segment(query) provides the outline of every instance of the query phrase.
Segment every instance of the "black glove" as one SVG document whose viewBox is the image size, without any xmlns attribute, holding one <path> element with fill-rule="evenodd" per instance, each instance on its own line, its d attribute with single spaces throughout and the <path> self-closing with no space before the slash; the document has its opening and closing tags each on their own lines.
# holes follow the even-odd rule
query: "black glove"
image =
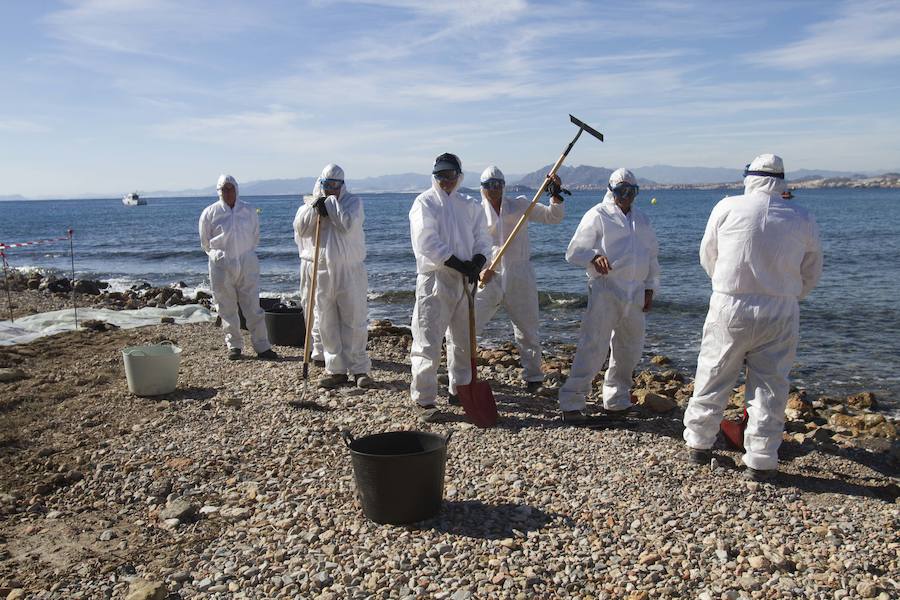
<svg viewBox="0 0 900 600">
<path fill-rule="evenodd" d="M 454 255 L 450 255 L 452 256 L 444 262 L 444 265 L 457 271 L 464 275 L 468 276 L 468 270 L 465 262 L 461 261 L 459 258 Z"/>
<path fill-rule="evenodd" d="M 325 204 L 326 197 L 322 196 L 315 201 L 313 205 L 316 210 L 320 216 L 324 217 L 328 217 L 328 213 Z"/>
<path fill-rule="evenodd" d="M 478 281 L 482 269 L 486 263 L 486 258 L 480 254 L 476 254 L 470 261 L 466 261 L 465 264 L 468 270 L 466 274 L 470 284 L 474 284 Z"/>
<path fill-rule="evenodd" d="M 560 194 L 571 195 L 571 191 L 561 187 L 559 183 L 558 185 L 555 181 L 551 180 L 548 185 L 546 189 L 547 194 L 553 198 L 558 198 L 561 202 L 563 199 Z"/>
</svg>

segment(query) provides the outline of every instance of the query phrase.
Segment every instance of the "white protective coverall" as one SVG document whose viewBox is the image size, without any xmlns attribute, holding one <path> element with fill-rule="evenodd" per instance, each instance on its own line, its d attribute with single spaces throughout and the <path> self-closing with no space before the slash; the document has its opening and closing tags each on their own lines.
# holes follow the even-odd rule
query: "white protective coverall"
<svg viewBox="0 0 900 600">
<path fill-rule="evenodd" d="M 254 350 L 259 353 L 270 349 L 264 318 L 264 312 L 259 305 L 259 262 L 255 252 L 259 239 L 259 222 L 255 207 L 241 200 L 238 193 L 238 184 L 232 176 L 223 174 L 218 178 L 217 187 L 219 200 L 204 209 L 199 220 L 199 231 L 201 246 L 209 258 L 209 273 L 211 287 L 225 334 L 228 349 L 243 349 L 238 310 L 239 304 L 244 316 Z M 226 183 L 234 185 L 236 200 L 233 208 L 229 207 L 223 199 L 223 188 Z"/>
<path fill-rule="evenodd" d="M 344 183 L 338 196 L 328 196 L 325 201 L 328 218 L 322 217 L 320 237 L 320 260 L 318 266 L 315 317 L 324 353 L 325 367 L 328 373 L 353 375 L 370 373 L 371 363 L 366 351 L 367 335 L 367 274 L 364 264 L 366 250 L 363 226 L 365 216 L 362 200 L 350 192 Z M 299 209 L 294 220 L 295 238 L 302 256 L 309 256 L 305 263 L 312 264 L 317 214 L 314 201 L 325 194 L 318 180 L 311 195 Z M 322 172 L 321 179 L 344 179 L 344 172 L 338 165 L 329 164 Z"/>
<path fill-rule="evenodd" d="M 456 385 L 465 385 L 471 381 L 469 353 L 468 304 L 463 285 L 463 274 L 443 264 L 453 255 L 463 261 L 471 260 L 477 253 L 489 257 L 491 245 L 480 200 L 461 194 L 457 190 L 463 179 L 461 173 L 453 192 L 449 195 L 441 189 L 436 179 L 432 177 L 432 187 L 416 198 L 409 214 L 412 244 L 417 266 L 416 301 L 412 319 L 411 370 L 412 374 L 411 397 L 421 406 L 434 405 L 438 390 L 436 373 L 440 361 L 442 342 L 446 333 L 450 391 L 454 394 Z"/>
<path fill-rule="evenodd" d="M 476 330 L 479 335 L 501 306 L 505 308 L 513 324 L 515 339 L 520 353 L 524 381 L 529 382 L 541 382 L 544 378 L 541 368 L 541 350 L 539 334 L 539 311 L 538 294 L 533 267 L 530 261 L 530 245 L 527 223 L 514 239 L 503 256 L 495 276 L 476 296 Z M 482 190 L 482 203 L 493 248 L 488 263 L 495 256 L 529 205 L 531 200 L 523 196 L 512 198 L 504 197 L 498 214 Z M 549 224 L 558 224 L 563 220 L 564 212 L 562 203 L 543 204 L 537 203 L 529 214 L 528 221 Z M 502 172 L 495 166 L 490 166 L 482 173 L 481 182 L 491 179 L 505 180 Z"/>
<path fill-rule="evenodd" d="M 578 345 L 569 376 L 559 391 L 560 410 L 565 411 L 583 410 L 595 376 L 601 369 L 611 348 L 610 359 L 603 386 L 603 404 L 607 410 L 623 410 L 629 407 L 633 371 L 640 359 L 644 339 L 645 317 L 643 310 L 645 290 L 659 290 L 658 242 L 649 218 L 633 206 L 627 216 L 616 204 L 612 192 L 607 191 L 603 200 L 585 213 L 567 249 L 566 258 L 569 263 L 585 268 L 588 279 L 588 305 L 581 326 Z M 609 184 L 614 187 L 623 182 L 637 184 L 633 174 L 625 169 L 618 169 L 610 175 Z M 598 255 L 606 256 L 612 268 L 607 275 L 601 275 L 590 262 Z"/>
<path fill-rule="evenodd" d="M 748 367 L 745 400 L 749 419 L 744 434 L 745 453 L 743 460 L 746 466 L 759 470 L 777 469 L 789 388 L 789 373 L 794 361 L 799 333 L 799 301 L 816 286 L 821 274 L 823 257 L 817 223 L 808 210 L 780 198 L 785 186 L 784 179 L 749 174 L 744 180 L 744 195 L 723 198 L 712 210 L 700 247 L 700 262 L 712 281 L 709 311 L 705 322 L 693 393 L 684 417 L 684 438 L 690 448 L 708 449 L 713 446 L 730 394 L 744 364 Z M 784 174 L 782 159 L 768 153 L 756 158 L 748 170 Z"/>
</svg>

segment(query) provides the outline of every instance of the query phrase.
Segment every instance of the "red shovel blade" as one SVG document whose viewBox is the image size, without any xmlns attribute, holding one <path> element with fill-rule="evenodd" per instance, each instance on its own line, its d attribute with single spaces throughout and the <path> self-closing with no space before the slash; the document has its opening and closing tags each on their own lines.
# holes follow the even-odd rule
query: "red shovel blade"
<svg viewBox="0 0 900 600">
<path fill-rule="evenodd" d="M 491 389 L 488 383 L 475 379 L 475 366 L 473 361 L 472 367 L 473 381 L 469 384 L 457 386 L 457 393 L 466 415 L 473 424 L 481 428 L 489 428 L 496 426 L 498 415 L 496 403 Z"/>
<path fill-rule="evenodd" d="M 744 451 L 744 433 L 748 418 L 746 409 L 742 418 L 736 421 L 732 420 L 723 420 L 720 425 L 720 428 L 726 441 L 733 447 L 738 450 Z"/>
</svg>

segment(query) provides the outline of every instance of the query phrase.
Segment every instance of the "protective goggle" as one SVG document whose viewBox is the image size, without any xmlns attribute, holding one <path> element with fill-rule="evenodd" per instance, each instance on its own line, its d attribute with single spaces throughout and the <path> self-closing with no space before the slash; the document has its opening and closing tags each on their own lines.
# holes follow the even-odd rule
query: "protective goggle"
<svg viewBox="0 0 900 600">
<path fill-rule="evenodd" d="M 442 181 L 455 181 L 459 176 L 459 171 L 452 169 L 448 169 L 435 172 L 433 175 L 437 180 Z"/>
<path fill-rule="evenodd" d="M 481 187 L 486 190 L 498 190 L 502 189 L 505 185 L 505 181 L 501 179 L 493 178 L 481 182 Z"/>
<path fill-rule="evenodd" d="M 771 177 L 779 179 L 784 179 L 784 173 L 775 173 L 763 171 L 750 170 L 750 164 L 746 164 L 743 174 L 744 177 L 750 176 Z"/>
<path fill-rule="evenodd" d="M 320 178 L 319 181 L 320 185 L 325 189 L 338 189 L 344 184 L 343 180 L 331 178 Z"/>
<path fill-rule="evenodd" d="M 620 183 L 613 187 L 608 184 L 608 189 L 612 192 L 615 197 L 625 199 L 632 200 L 639 194 L 639 186 L 637 185 L 626 183 Z"/>
</svg>

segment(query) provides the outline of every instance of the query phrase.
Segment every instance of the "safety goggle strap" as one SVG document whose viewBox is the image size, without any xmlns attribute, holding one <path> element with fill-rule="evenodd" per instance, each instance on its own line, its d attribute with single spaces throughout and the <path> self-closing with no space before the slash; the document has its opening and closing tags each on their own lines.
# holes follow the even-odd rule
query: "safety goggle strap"
<svg viewBox="0 0 900 600">
<path fill-rule="evenodd" d="M 750 176 L 771 177 L 779 179 L 784 179 L 784 173 L 774 173 L 763 171 L 749 170 L 749 168 L 745 168 L 743 176 L 745 177 Z"/>
</svg>

